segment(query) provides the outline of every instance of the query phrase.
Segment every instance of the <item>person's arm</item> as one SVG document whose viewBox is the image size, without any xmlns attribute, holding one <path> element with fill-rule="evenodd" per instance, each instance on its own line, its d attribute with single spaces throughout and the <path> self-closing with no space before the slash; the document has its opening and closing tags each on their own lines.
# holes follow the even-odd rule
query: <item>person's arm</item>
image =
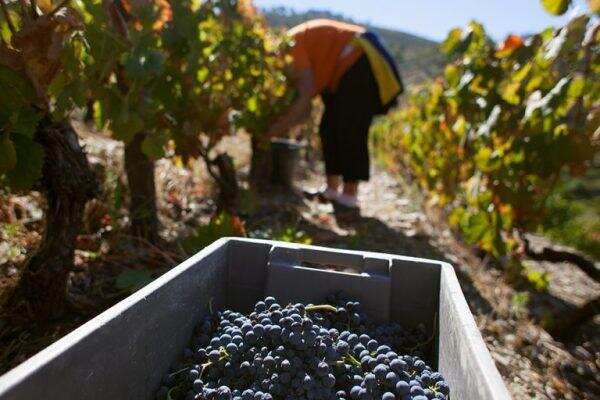
<svg viewBox="0 0 600 400">
<path fill-rule="evenodd" d="M 296 81 L 296 88 L 299 94 L 287 111 L 276 120 L 271 126 L 268 133 L 269 137 L 274 137 L 281 136 L 294 127 L 306 121 L 311 115 L 312 104 L 311 102 L 314 90 L 314 75 L 311 69 L 304 69 L 298 73 Z"/>
</svg>

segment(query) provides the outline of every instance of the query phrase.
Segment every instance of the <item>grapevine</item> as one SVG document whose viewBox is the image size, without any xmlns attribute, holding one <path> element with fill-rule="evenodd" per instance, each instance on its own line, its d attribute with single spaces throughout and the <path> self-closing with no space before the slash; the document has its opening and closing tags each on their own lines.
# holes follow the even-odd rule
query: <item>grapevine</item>
<svg viewBox="0 0 600 400">
<path fill-rule="evenodd" d="M 192 158 L 201 157 L 206 163 L 208 171 L 220 186 L 224 208 L 234 208 L 237 184 L 232 162 L 226 154 L 214 154 L 213 150 L 222 137 L 230 133 L 232 123 L 257 135 L 263 134 L 273 116 L 289 96 L 285 59 L 282 55 L 284 44 L 278 44 L 273 35 L 247 1 L 152 1 L 122 2 L 126 7 L 116 7 L 116 3 L 85 0 L 84 4 L 90 48 L 85 61 L 87 82 L 82 84 L 90 89 L 90 97 L 95 99 L 94 112 L 99 127 L 110 127 L 115 138 L 124 141 L 127 146 L 137 145 L 140 149 L 138 158 L 148 157 L 148 167 L 131 169 L 152 170 L 152 161 L 165 156 L 168 148 L 185 162 Z M 155 193 L 145 193 L 139 198 L 155 198 Z M 156 215 L 155 207 L 150 207 L 148 214 Z M 144 180 L 154 181 L 151 174 Z M 140 214 L 132 209 L 131 215 Z"/>
<path fill-rule="evenodd" d="M 535 230 L 544 220 L 547 200 L 565 173 L 575 175 L 582 173 L 598 149 L 600 85 L 598 78 L 600 32 L 597 20 L 581 14 L 560 29 L 547 29 L 526 39 L 513 35 L 498 46 L 491 42 L 480 24 L 473 22 L 466 28 L 452 30 L 441 48 L 455 61 L 447 65 L 444 76 L 416 90 L 405 109 L 380 125 L 379 129 L 390 129 L 394 134 L 377 144 L 393 150 L 399 145 L 398 158 L 428 195 L 430 203 L 446 210 L 451 224 L 459 229 L 465 239 L 497 258 L 516 254 L 522 232 Z"/>
</svg>

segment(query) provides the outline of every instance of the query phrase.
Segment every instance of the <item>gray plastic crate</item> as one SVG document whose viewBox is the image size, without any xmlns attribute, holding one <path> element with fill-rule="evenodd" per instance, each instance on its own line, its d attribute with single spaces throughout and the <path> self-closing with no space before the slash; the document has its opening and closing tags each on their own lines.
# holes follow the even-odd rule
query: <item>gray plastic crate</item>
<svg viewBox="0 0 600 400">
<path fill-rule="evenodd" d="M 162 378 L 190 340 L 194 327 L 206 311 L 210 300 L 217 307 L 246 311 L 264 295 L 274 295 L 280 302 L 295 301 L 317 302 L 334 291 L 341 289 L 362 302 L 368 313 L 382 321 L 391 320 L 409 326 L 423 323 L 435 338 L 431 359 L 451 386 L 451 399 L 470 400 L 504 400 L 510 397 L 484 343 L 466 303 L 452 267 L 444 262 L 385 254 L 340 250 L 260 240 L 234 239 L 221 239 L 61 339 L 0 378 L 0 400 L 57 399 L 113 400 L 122 399 L 152 399 Z"/>
</svg>

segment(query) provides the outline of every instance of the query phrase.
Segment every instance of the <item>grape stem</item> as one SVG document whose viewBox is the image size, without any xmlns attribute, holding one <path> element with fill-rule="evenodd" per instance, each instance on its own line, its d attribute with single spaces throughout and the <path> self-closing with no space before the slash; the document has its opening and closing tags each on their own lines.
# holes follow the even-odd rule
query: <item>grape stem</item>
<svg viewBox="0 0 600 400">
<path fill-rule="evenodd" d="M 308 312 L 328 311 L 331 312 L 337 312 L 337 308 L 331 305 L 323 304 L 325 305 L 317 305 L 309 306 L 305 307 L 305 311 Z"/>
<path fill-rule="evenodd" d="M 171 400 L 173 399 L 172 394 L 173 391 L 179 387 L 177 386 L 176 386 L 172 388 L 168 391 L 167 396 L 167 400 Z"/>
<path fill-rule="evenodd" d="M 421 347 L 423 347 L 433 341 L 435 336 L 435 331 L 427 340 L 421 343 L 417 343 L 414 347 L 408 348 L 408 352 L 412 352 Z M 434 327 L 437 323 L 438 314 L 436 312 L 434 315 Z"/>
<path fill-rule="evenodd" d="M 169 377 L 172 377 L 177 375 L 181 373 L 182 372 L 189 370 L 191 367 L 189 366 L 187 367 L 186 367 L 178 371 L 174 372 L 170 374 L 169 373 Z"/>
<path fill-rule="evenodd" d="M 345 361 L 349 362 L 353 364 L 358 367 L 361 367 L 361 363 L 355 358 L 351 355 L 349 354 L 344 357 Z"/>
<path fill-rule="evenodd" d="M 209 300 L 208 305 L 209 310 L 209 314 L 212 315 L 214 313 L 213 304 L 213 299 L 212 296 Z"/>
<path fill-rule="evenodd" d="M 229 358 L 230 356 L 230 355 L 226 350 L 225 348 L 221 346 L 220 349 L 220 353 L 224 355 L 224 357 Z"/>
<path fill-rule="evenodd" d="M 230 358 L 230 354 L 225 350 L 226 349 L 222 347 L 221 346 L 220 351 L 222 355 L 218 360 L 219 362 Z M 202 368 L 202 370 L 200 371 L 200 375 L 201 377 L 203 373 L 206 368 L 207 368 L 214 364 L 212 363 L 214 362 L 210 361 L 203 364 L 201 364 Z"/>
</svg>

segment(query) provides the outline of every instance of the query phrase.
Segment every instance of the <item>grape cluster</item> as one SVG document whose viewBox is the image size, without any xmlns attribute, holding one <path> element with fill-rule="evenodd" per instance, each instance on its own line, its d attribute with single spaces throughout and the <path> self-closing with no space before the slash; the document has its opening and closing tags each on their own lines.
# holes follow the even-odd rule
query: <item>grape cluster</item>
<svg viewBox="0 0 600 400">
<path fill-rule="evenodd" d="M 347 329 L 358 334 L 366 334 L 381 343 L 389 346 L 402 354 L 415 355 L 424 358 L 430 349 L 431 339 L 428 335 L 424 326 L 422 325 L 409 329 L 397 323 L 382 324 L 378 324 L 362 312 L 360 303 L 352 300 L 342 292 L 338 292 L 329 296 L 325 299 L 326 303 L 336 306 L 337 310 L 335 313 L 318 313 L 315 316 L 319 323 L 326 327 L 331 327 L 341 330 Z"/>
<path fill-rule="evenodd" d="M 185 349 L 182 362 L 167 376 L 157 396 L 158 400 L 362 400 L 409 400 L 448 399 L 449 389 L 441 374 L 433 371 L 417 356 L 396 354 L 389 345 L 382 344 L 367 333 L 357 333 L 349 330 L 347 325 L 348 315 L 333 305 L 315 305 L 293 304 L 281 306 L 270 296 L 263 301 L 259 301 L 249 315 L 228 310 L 205 317 L 197 330 L 191 348 Z M 354 301 L 344 307 L 352 319 L 361 306 Z M 346 318 L 346 326 L 339 325 L 339 321 Z M 320 323 L 330 321 L 329 325 Z"/>
</svg>

